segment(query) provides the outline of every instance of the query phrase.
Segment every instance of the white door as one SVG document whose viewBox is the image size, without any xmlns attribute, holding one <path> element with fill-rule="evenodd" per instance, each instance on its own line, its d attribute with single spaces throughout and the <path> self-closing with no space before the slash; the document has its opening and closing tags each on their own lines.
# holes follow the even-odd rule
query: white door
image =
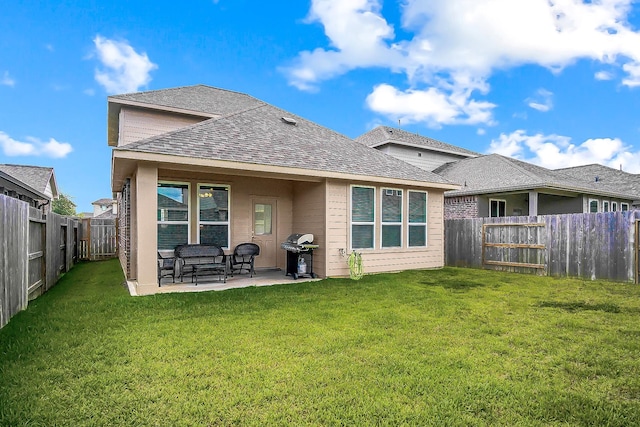
<svg viewBox="0 0 640 427">
<path fill-rule="evenodd" d="M 277 265 L 277 257 L 278 243 L 276 240 L 276 223 L 277 205 L 275 200 L 271 199 L 259 199 L 253 199 L 252 207 L 253 209 L 252 216 L 253 220 L 252 227 L 252 241 L 260 246 L 260 255 L 255 258 L 255 267 L 260 267 L 275 268 Z"/>
</svg>

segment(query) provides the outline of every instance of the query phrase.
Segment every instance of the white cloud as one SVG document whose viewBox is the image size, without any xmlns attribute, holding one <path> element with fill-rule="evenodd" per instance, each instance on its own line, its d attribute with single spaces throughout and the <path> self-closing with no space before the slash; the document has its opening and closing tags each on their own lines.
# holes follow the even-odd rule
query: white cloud
<svg viewBox="0 0 640 427">
<path fill-rule="evenodd" d="M 582 59 L 598 62 L 613 68 L 620 68 L 626 74 L 621 83 L 631 87 L 640 85 L 640 33 L 629 22 L 632 0 L 605 0 L 593 1 L 571 0 L 428 0 L 405 0 L 397 5 L 401 10 L 402 37 L 396 36 L 396 31 L 382 14 L 381 0 L 313 0 L 308 18 L 309 22 L 322 24 L 329 42 L 328 46 L 301 52 L 289 66 L 283 69 L 291 84 L 303 90 L 315 90 L 323 80 L 330 79 L 354 69 L 379 67 L 402 73 L 407 77 L 407 86 L 385 89 L 385 95 L 394 102 L 422 92 L 424 97 L 457 111 L 457 115 L 450 111 L 440 116 L 424 113 L 430 108 L 414 103 L 411 111 L 392 111 L 377 104 L 368 105 L 375 111 L 394 117 L 401 114 L 408 117 L 421 117 L 432 126 L 442 118 L 442 125 L 450 122 L 475 124 L 481 115 L 488 125 L 493 121 L 491 104 L 477 97 L 489 92 L 488 80 L 496 70 L 504 70 L 527 64 L 538 65 L 556 72 Z M 546 112 L 553 105 L 533 100 L 530 106 Z M 380 82 L 369 97 L 381 96 L 375 91 L 384 86 Z M 598 79 L 606 75 L 599 73 Z M 474 115 L 466 116 L 470 110 Z"/>
<path fill-rule="evenodd" d="M 93 39 L 96 49 L 96 55 L 104 68 L 95 70 L 95 79 L 109 94 L 135 92 L 141 87 L 147 85 L 151 80 L 150 72 L 158 67 L 157 65 L 150 61 L 146 53 L 138 53 L 125 41 L 118 41 L 107 39 L 98 35 Z"/>
<path fill-rule="evenodd" d="M 42 156 L 54 158 L 65 158 L 73 149 L 71 144 L 58 141 L 52 138 L 47 142 L 43 142 L 36 138 L 28 137 L 26 142 L 18 141 L 12 138 L 4 132 L 0 131 L 0 146 L 3 152 L 7 156 Z"/>
<path fill-rule="evenodd" d="M 624 144 L 619 138 L 605 138 L 589 139 L 578 145 L 572 143 L 569 137 L 554 134 L 550 135 L 537 134 L 529 135 L 523 130 L 518 130 L 509 134 L 501 134 L 498 138 L 491 141 L 490 146 L 487 152 L 500 154 L 522 160 L 552 169 L 597 163 L 616 168 L 622 166 L 625 171 L 636 173 L 640 173 L 640 151 L 632 151 L 631 147 Z"/>
<path fill-rule="evenodd" d="M 606 71 L 599 71 L 594 74 L 594 78 L 597 80 L 603 81 L 612 80 L 614 77 L 613 73 Z"/>
<path fill-rule="evenodd" d="M 553 93 L 545 89 L 539 89 L 534 97 L 526 99 L 528 106 L 532 108 L 541 112 L 546 112 L 550 111 L 553 107 Z"/>
<path fill-rule="evenodd" d="M 15 84 L 15 79 L 14 79 L 9 75 L 8 71 L 5 71 L 0 79 L 0 85 L 3 85 L 13 87 Z"/>
</svg>

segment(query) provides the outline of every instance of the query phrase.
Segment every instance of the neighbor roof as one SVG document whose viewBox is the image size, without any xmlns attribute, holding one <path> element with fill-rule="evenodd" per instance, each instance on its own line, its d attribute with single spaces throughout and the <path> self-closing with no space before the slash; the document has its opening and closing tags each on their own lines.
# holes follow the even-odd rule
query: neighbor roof
<svg viewBox="0 0 640 427">
<path fill-rule="evenodd" d="M 18 180 L 26 186 L 46 196 L 50 181 L 53 181 L 50 190 L 53 194 L 53 198 L 57 196 L 57 191 L 54 172 L 53 168 L 49 167 L 30 166 L 26 165 L 0 164 L 0 171 Z M 49 195 L 47 198 L 51 198 Z"/>
<path fill-rule="evenodd" d="M 101 198 L 103 199 L 99 199 L 93 202 L 92 201 L 92 205 L 107 205 L 114 204 L 116 201 L 113 199 L 105 198 Z"/>
<path fill-rule="evenodd" d="M 581 193 L 605 195 L 623 199 L 635 199 L 636 195 L 627 193 L 616 187 L 600 182 L 587 183 L 562 172 L 548 169 L 528 163 L 496 154 L 492 154 L 445 164 L 433 171 L 462 186 L 461 190 L 447 191 L 446 196 L 455 196 L 475 194 L 483 194 L 541 188 L 572 191 Z"/>
<path fill-rule="evenodd" d="M 640 175 L 630 173 L 613 168 L 598 164 L 592 164 L 588 165 L 558 169 L 556 170 L 591 185 L 597 182 L 609 186 L 615 186 L 620 191 L 635 195 L 640 198 Z"/>
<path fill-rule="evenodd" d="M 466 149 L 449 144 L 424 136 L 406 131 L 401 129 L 384 126 L 379 126 L 355 139 L 357 141 L 371 147 L 378 147 L 387 144 L 395 144 L 423 148 L 435 151 L 450 153 L 472 158 L 481 154 Z"/>
<path fill-rule="evenodd" d="M 213 118 L 188 127 L 115 148 L 113 152 L 144 152 L 196 158 L 303 169 L 399 179 L 441 184 L 452 188 L 452 184 L 439 175 L 421 169 L 368 147 L 334 131 L 274 106 L 261 102 L 254 107 L 219 118 Z"/>
</svg>

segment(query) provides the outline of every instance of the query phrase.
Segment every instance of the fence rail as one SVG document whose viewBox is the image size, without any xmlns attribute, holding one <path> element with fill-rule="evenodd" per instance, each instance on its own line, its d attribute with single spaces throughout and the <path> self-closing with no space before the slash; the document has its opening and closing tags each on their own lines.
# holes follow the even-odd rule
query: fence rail
<svg viewBox="0 0 640 427">
<path fill-rule="evenodd" d="M 7 324 L 11 317 L 28 306 L 28 301 L 39 296 L 54 286 L 62 274 L 71 269 L 78 259 L 104 259 L 117 256 L 116 249 L 116 220 L 77 219 L 51 213 L 45 214 L 22 201 L 0 194 L 0 328 Z M 90 242 L 90 248 L 86 254 L 79 254 L 79 242 L 86 241 Z"/>
<path fill-rule="evenodd" d="M 640 211 L 557 215 L 531 217 L 513 217 L 445 220 L 445 265 L 478 268 L 484 268 L 556 276 L 567 276 L 628 282 L 638 282 L 638 254 L 637 233 Z"/>
</svg>

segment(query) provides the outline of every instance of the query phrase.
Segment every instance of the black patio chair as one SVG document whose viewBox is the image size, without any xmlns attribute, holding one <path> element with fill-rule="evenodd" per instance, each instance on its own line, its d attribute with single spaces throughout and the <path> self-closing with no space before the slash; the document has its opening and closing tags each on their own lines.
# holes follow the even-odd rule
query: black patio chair
<svg viewBox="0 0 640 427">
<path fill-rule="evenodd" d="M 247 270 L 251 278 L 255 274 L 254 263 L 255 256 L 260 255 L 260 249 L 258 245 L 254 243 L 243 243 L 236 246 L 230 260 L 230 272 L 232 276 L 236 270 L 242 275 L 242 270 Z"/>
<path fill-rule="evenodd" d="M 175 257 L 163 257 L 159 251 L 157 252 L 158 258 L 158 285 L 160 288 L 162 278 L 168 277 L 172 277 L 172 283 L 175 283 Z"/>
</svg>

